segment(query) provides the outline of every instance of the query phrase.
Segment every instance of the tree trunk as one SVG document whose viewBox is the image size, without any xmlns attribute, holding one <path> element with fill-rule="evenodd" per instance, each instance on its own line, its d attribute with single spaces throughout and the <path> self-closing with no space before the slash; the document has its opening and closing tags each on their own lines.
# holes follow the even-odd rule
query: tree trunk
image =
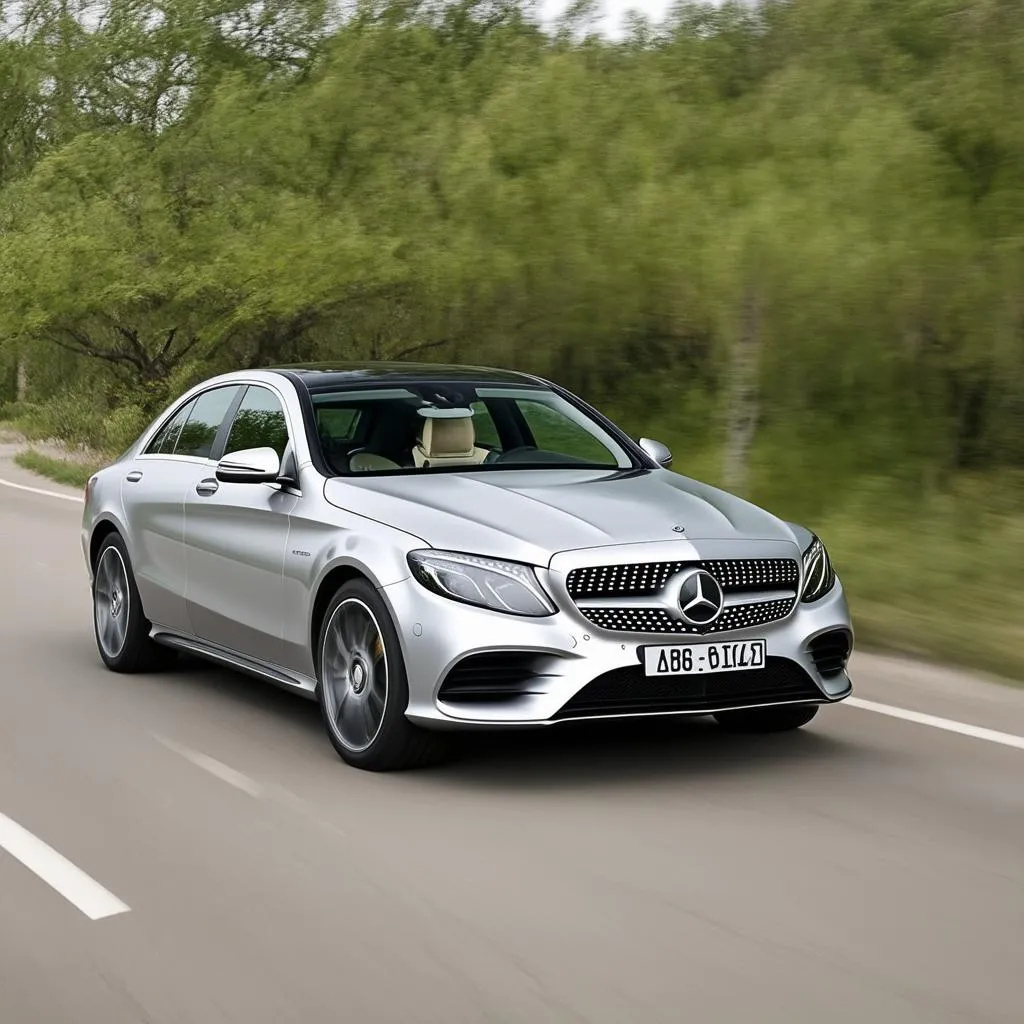
<svg viewBox="0 0 1024 1024">
<path fill-rule="evenodd" d="M 743 495 L 747 485 L 749 452 L 755 436 L 760 409 L 759 394 L 760 359 L 762 346 L 760 304 L 754 287 L 748 284 L 743 297 L 739 330 L 731 348 L 726 403 L 726 432 L 723 481 L 726 489 Z"/>
<path fill-rule="evenodd" d="M 23 403 L 28 401 L 28 369 L 26 360 L 24 356 L 19 356 L 17 361 L 16 372 L 16 402 Z"/>
</svg>

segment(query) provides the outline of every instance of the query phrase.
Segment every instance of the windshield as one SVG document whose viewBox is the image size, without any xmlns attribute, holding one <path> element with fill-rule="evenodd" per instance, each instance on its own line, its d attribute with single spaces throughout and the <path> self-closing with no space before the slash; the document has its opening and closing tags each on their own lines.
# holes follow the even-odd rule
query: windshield
<svg viewBox="0 0 1024 1024">
<path fill-rule="evenodd" d="M 535 387 L 459 384 L 429 384 L 362 390 L 317 391 L 312 394 L 315 422 L 323 457 L 335 475 L 415 473 L 451 470 L 483 472 L 506 469 L 624 469 L 633 466 L 629 454 L 599 423 L 549 389 Z"/>
</svg>

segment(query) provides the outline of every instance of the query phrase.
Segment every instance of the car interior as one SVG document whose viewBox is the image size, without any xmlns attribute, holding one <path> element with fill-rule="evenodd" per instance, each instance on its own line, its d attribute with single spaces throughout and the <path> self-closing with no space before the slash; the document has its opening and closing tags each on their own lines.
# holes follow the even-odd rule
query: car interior
<svg viewBox="0 0 1024 1024">
<path fill-rule="evenodd" d="M 461 400 L 457 402 L 427 401 L 417 396 L 359 400 L 350 395 L 314 396 L 317 429 L 321 450 L 331 469 L 339 475 L 516 464 L 592 465 L 594 460 L 540 447 L 529 422 L 514 399 Z M 556 424 L 582 435 L 593 445 L 600 443 L 578 426 L 550 410 Z M 600 464 L 607 465 L 612 456 L 606 450 Z"/>
</svg>

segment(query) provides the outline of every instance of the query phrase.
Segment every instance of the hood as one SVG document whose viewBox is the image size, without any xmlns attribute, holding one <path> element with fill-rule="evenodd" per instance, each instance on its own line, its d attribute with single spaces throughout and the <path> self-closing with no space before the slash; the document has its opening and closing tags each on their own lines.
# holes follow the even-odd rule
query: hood
<svg viewBox="0 0 1024 1024">
<path fill-rule="evenodd" d="M 504 470 L 498 471 L 391 476 L 330 478 L 325 485 L 325 498 L 334 505 L 414 535 L 435 548 L 464 551 L 547 566 L 556 553 L 586 548 L 652 542 L 744 539 L 794 541 L 794 534 L 783 521 L 743 499 L 670 471 Z"/>
</svg>

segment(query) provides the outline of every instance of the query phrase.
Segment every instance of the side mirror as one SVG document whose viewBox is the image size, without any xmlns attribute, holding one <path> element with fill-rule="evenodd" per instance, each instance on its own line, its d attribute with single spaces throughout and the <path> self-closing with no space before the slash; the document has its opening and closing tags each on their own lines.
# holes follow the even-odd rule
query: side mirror
<svg viewBox="0 0 1024 1024">
<path fill-rule="evenodd" d="M 280 460 L 275 450 L 269 447 L 260 447 L 226 454 L 218 463 L 215 476 L 220 482 L 253 483 L 275 482 L 280 478 L 281 467 Z"/>
<path fill-rule="evenodd" d="M 663 468 L 667 468 L 672 464 L 673 458 L 671 451 L 662 442 L 648 438 L 640 438 L 639 444 L 646 454 L 659 464 Z"/>
</svg>

